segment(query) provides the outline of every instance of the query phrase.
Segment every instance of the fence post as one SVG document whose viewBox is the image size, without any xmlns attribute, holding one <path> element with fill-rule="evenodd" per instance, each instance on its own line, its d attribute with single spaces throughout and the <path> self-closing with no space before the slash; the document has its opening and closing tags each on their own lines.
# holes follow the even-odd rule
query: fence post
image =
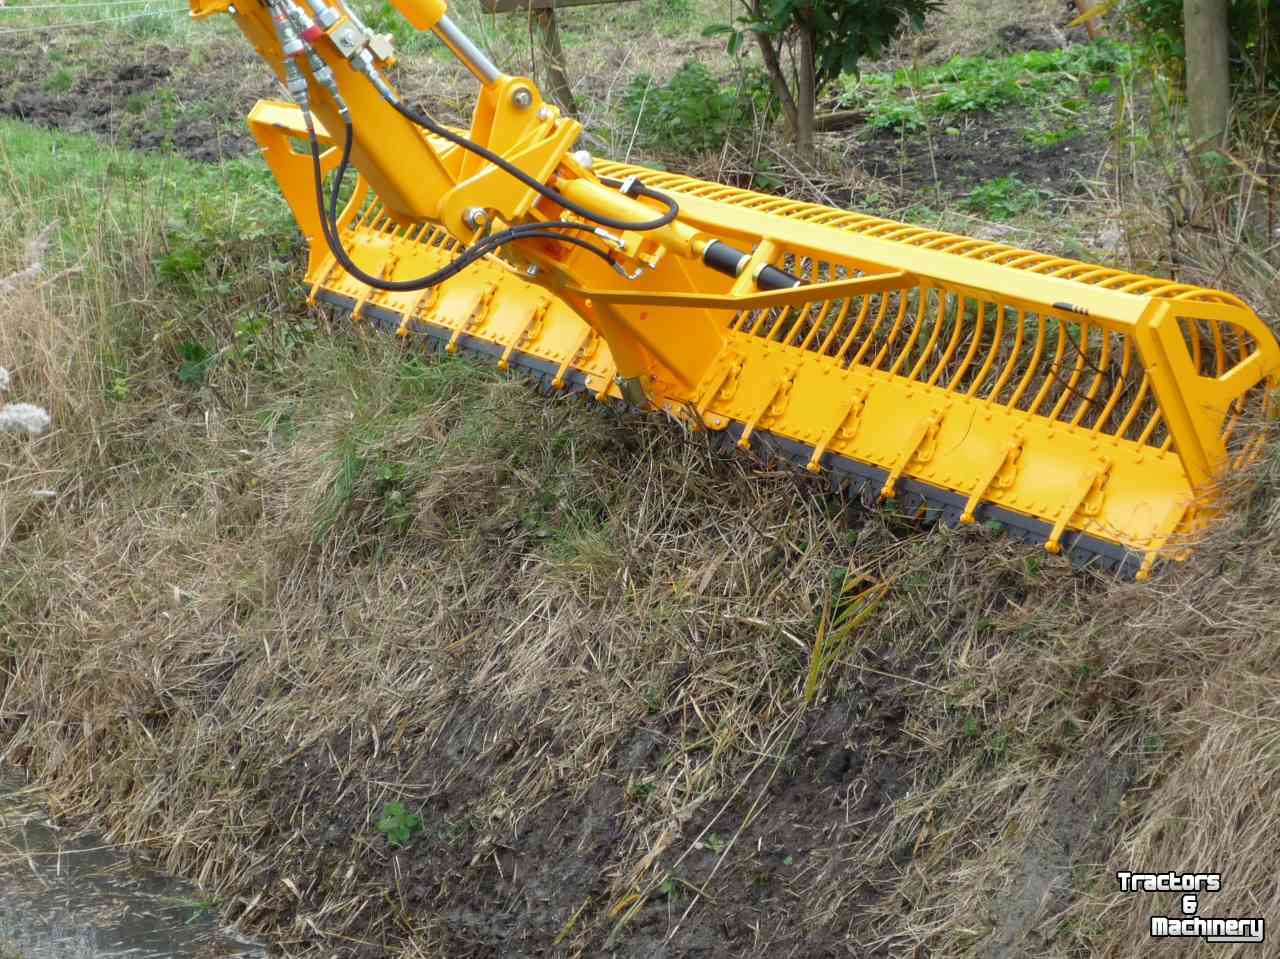
<svg viewBox="0 0 1280 959">
<path fill-rule="evenodd" d="M 541 56 L 547 78 L 548 91 L 555 102 L 568 114 L 575 117 L 579 114 L 567 74 L 563 50 L 553 7 L 530 10 L 539 35 L 539 43 Z"/>
</svg>

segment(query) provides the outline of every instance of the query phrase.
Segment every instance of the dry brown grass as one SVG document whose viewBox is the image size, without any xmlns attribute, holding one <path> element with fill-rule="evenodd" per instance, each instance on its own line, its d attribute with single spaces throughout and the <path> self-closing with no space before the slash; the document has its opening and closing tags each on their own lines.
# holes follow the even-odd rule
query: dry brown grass
<svg viewBox="0 0 1280 959">
<path fill-rule="evenodd" d="M 75 480 L 85 491 L 24 531 L 4 586 L 10 677 L 3 702 L 8 756 L 48 783 L 56 810 L 152 850 L 163 866 L 196 878 L 249 927 L 268 930 L 299 954 L 372 944 L 408 955 L 476 955 L 500 940 L 501 899 L 480 891 L 495 873 L 552 903 L 526 916 L 525 941 L 593 955 L 605 936 L 641 954 L 666 939 L 688 949 L 720 910 L 759 931 L 726 947 L 741 956 L 799 944 L 794 929 L 811 929 L 813 949 L 871 940 L 895 952 L 925 944 L 934 955 L 1133 954 L 1150 901 L 1115 896 L 1109 871 L 1134 866 L 1224 869 L 1223 911 L 1263 888 L 1269 833 L 1275 687 L 1269 548 L 1280 517 L 1269 497 L 1277 461 L 1269 457 L 1249 484 L 1255 503 L 1187 566 L 1153 587 L 1113 586 L 984 537 L 889 528 L 881 515 L 849 523 L 790 477 L 720 457 L 648 420 L 610 417 L 456 364 L 408 366 L 388 344 L 340 339 L 300 358 L 289 398 L 307 402 L 292 443 L 257 428 L 240 396 L 262 398 L 249 373 L 228 368 L 193 398 L 156 368 L 155 399 L 111 413 L 89 366 L 47 395 L 69 424 L 31 453 L 37 469 Z M 809 647 L 832 571 L 850 564 L 894 585 L 883 610 L 844 652 L 816 706 L 803 706 Z M 3 312 L 6 344 L 22 329 L 46 330 L 38 356 L 75 352 L 77 323 L 29 323 L 59 313 L 93 318 L 94 298 L 66 290 Z M 368 462 L 406 465 L 407 524 L 368 472 L 327 527 L 334 480 L 351 448 Z M 437 832 L 408 854 L 390 852 L 372 824 L 391 798 L 419 807 Z M 769 835 L 784 835 L 798 864 L 779 890 L 741 891 L 741 875 L 766 866 Z M 843 783 L 804 758 L 836 747 L 863 752 L 867 764 Z M 438 872 L 474 897 L 465 923 Z M 544 892 L 557 879 L 580 900 Z"/>
<path fill-rule="evenodd" d="M 1116 869 L 1222 870 L 1226 884 L 1205 914 L 1276 913 L 1277 612 L 1280 459 L 1270 450 L 1231 490 L 1233 510 L 1191 560 L 1152 585 L 1114 584 L 980 531 L 922 530 L 826 496 L 771 464 L 726 457 L 656 421 L 535 396 L 525 385 L 460 362 L 407 359 L 395 345 L 330 327 L 278 350 L 266 368 L 235 357 L 231 319 L 257 309 L 297 324 L 305 310 L 277 276 L 261 268 L 261 245 L 226 246 L 215 271 L 230 283 L 198 296 L 157 281 L 153 263 L 171 247 L 166 210 L 126 183 L 68 186 L 120 201 L 54 269 L 84 264 L 84 272 L 0 301 L 0 352 L 54 413 L 57 430 L 34 443 L 0 436 L 0 647 L 4 652 L 3 755 L 46 786 L 56 811 L 199 881 L 235 919 L 300 955 L 734 955 L 1130 956 L 1146 950 L 1145 916 L 1177 910 L 1171 897 L 1120 896 Z M 1275 271 L 1247 232 L 1220 228 L 1153 230 L 1166 216 L 1131 187 L 1158 182 L 1149 157 L 1129 156 L 1123 213 L 1136 263 L 1240 291 L 1273 322 L 1280 314 Z M 806 684 L 822 611 L 848 569 L 890 585 L 874 616 L 853 634 L 807 704 Z M 32 225 L 47 221 L 46 201 L 11 185 L 0 229 L 0 276 L 17 269 Z M 386 801 L 405 802 L 426 824 L 407 851 L 390 847 L 375 825 Z M 181 343 L 207 339 L 224 356 L 200 386 L 177 379 Z M 36 485 L 59 492 L 37 510 L 24 499 Z M 124 359 L 129 389 L 113 393 Z"/>
</svg>

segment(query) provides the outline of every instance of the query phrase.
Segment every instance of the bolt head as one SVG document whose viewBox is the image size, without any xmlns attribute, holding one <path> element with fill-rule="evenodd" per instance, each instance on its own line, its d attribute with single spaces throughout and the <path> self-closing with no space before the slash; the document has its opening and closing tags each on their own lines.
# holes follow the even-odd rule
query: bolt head
<svg viewBox="0 0 1280 959">
<path fill-rule="evenodd" d="M 539 111 L 537 115 L 539 120 L 543 121 L 547 121 L 553 118 L 554 114 L 550 107 L 544 106 Z"/>
<path fill-rule="evenodd" d="M 512 101 L 515 106 L 520 109 L 526 109 L 532 105 L 533 101 L 533 96 L 531 91 L 525 87 L 519 87 L 512 93 Z"/>
<path fill-rule="evenodd" d="M 478 207 L 468 208 L 464 215 L 464 219 L 467 225 L 475 229 L 477 229 L 485 225 L 487 218 L 487 214 L 485 209 Z"/>
<path fill-rule="evenodd" d="M 538 276 L 540 273 L 540 267 L 536 264 L 529 264 L 526 270 L 526 275 L 532 278 Z"/>
</svg>

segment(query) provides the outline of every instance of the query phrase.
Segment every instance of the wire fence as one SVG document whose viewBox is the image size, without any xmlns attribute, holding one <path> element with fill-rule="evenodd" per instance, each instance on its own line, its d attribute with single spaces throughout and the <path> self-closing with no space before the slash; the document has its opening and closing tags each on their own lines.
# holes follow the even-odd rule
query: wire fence
<svg viewBox="0 0 1280 959">
<path fill-rule="evenodd" d="M 0 13 L 11 13 L 33 11 L 62 10 L 70 10 L 90 8 L 105 8 L 125 6 L 136 6 L 156 2 L 156 0 L 78 0 L 66 3 L 30 3 L 8 4 L 4 0 L 0 0 Z"/>
<path fill-rule="evenodd" d="M 0 38 L 17 35 L 81 29 L 106 25 L 120 24 L 145 18 L 156 18 L 172 16 L 188 12 L 187 6 L 173 7 L 167 5 L 122 15 L 85 20 L 60 20 L 11 28 L 0 27 Z M 154 3 L 156 0 L 109 0 L 100 4 L 79 4 L 75 6 L 96 7 L 110 7 L 117 4 L 136 6 L 140 3 Z M 20 8 L 0 6 L 0 14 L 24 9 Z M 49 7 L 73 6 L 58 4 Z"/>
</svg>

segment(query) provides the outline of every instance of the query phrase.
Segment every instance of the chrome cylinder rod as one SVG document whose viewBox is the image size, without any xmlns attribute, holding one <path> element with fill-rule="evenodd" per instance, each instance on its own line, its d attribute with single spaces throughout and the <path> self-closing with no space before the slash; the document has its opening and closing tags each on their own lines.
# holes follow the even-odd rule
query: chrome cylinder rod
<svg viewBox="0 0 1280 959">
<path fill-rule="evenodd" d="M 436 34 L 469 70 L 486 86 L 493 84 L 503 75 L 488 58 L 446 15 L 441 17 L 433 29 Z"/>
</svg>

